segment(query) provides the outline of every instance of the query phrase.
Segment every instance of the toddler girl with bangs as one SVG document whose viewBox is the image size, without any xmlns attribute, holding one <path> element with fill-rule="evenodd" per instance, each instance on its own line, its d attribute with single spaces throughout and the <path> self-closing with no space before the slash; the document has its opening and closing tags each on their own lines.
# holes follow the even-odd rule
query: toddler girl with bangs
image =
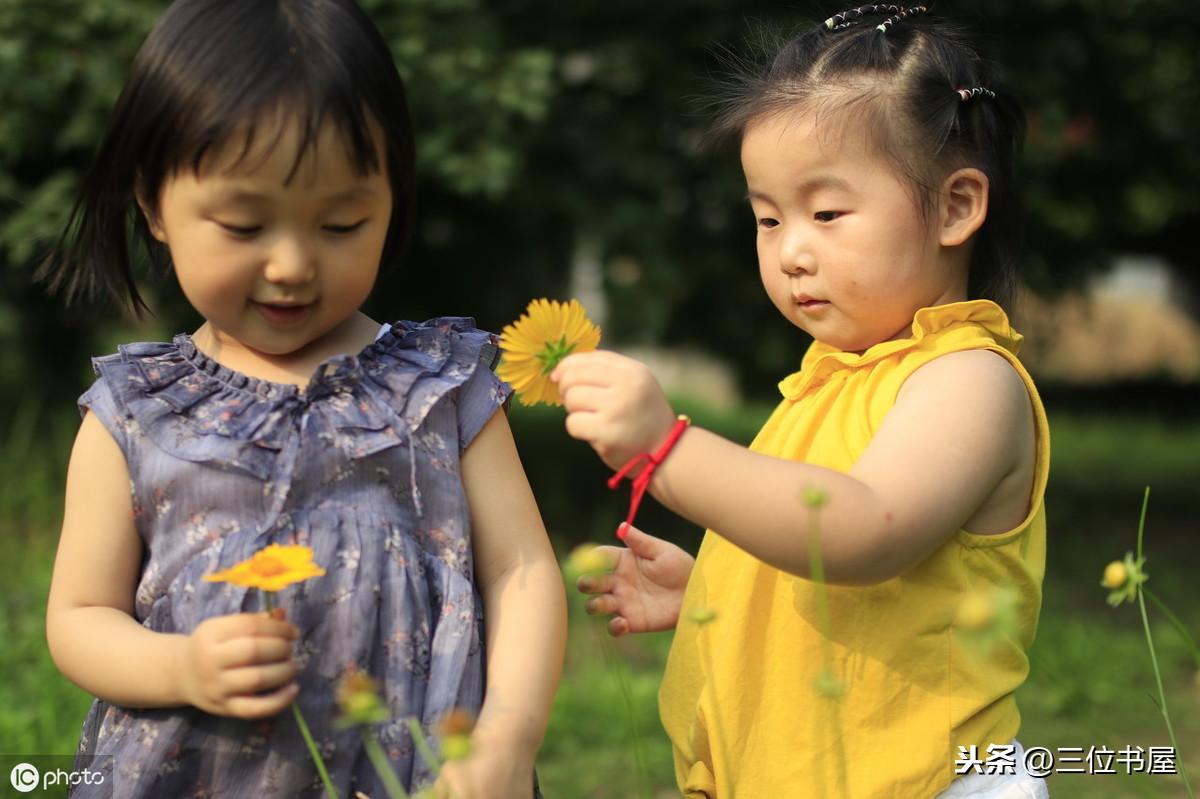
<svg viewBox="0 0 1200 799">
<path fill-rule="evenodd" d="M 786 42 L 763 70 L 743 76 L 719 117 L 716 130 L 737 140 L 757 231 L 758 272 L 768 297 L 784 319 L 815 339 L 794 372 L 779 383 L 782 400 L 748 449 L 677 419 L 653 375 L 638 361 L 607 351 L 568 356 L 553 374 L 569 414 L 565 426 L 615 469 L 644 453 L 667 454 L 650 476 L 649 489 L 665 506 L 708 528 L 697 557 L 631 527 L 621 527 L 626 547 L 609 549 L 615 571 L 579 580 L 591 613 L 609 614 L 612 635 L 675 628 L 659 699 L 662 720 L 673 746 L 678 787 L 689 798 L 1045 797 L 1046 789 L 1022 765 L 1015 691 L 1025 679 L 1041 602 L 1049 439 L 1042 403 L 1017 354 L 1021 339 L 1003 310 L 1012 300 L 1018 214 L 1015 163 L 1023 126 L 1022 112 L 960 29 L 918 7 L 887 4 L 848 8 Z M 983 646 L 964 607 L 975 601 L 1014 622 L 992 628 Z M 972 750 L 981 761 L 996 755 L 988 770 L 955 767 Z"/>
<path fill-rule="evenodd" d="M 382 264 L 396 261 L 412 228 L 414 150 L 403 85 L 381 36 L 353 0 L 177 0 L 163 15 L 140 49 L 60 244 L 46 266 L 69 298 L 108 298 L 144 307 L 131 271 L 128 227 L 156 264 L 170 268 L 203 324 L 166 342 L 131 343 L 93 362 L 98 379 L 79 401 L 83 419 L 70 460 L 63 527 L 48 601 L 47 634 L 53 659 L 65 675 L 96 697 L 81 734 L 80 753 L 113 764 L 103 784 L 78 785 L 72 796 L 293 799 L 326 795 L 288 704 L 300 705 L 339 797 L 386 795 L 355 730 L 335 727 L 334 684 L 350 671 L 375 677 L 394 718 L 375 729 L 391 768 L 410 791 L 436 780 L 416 751 L 404 718 L 414 716 L 432 739 L 437 722 L 457 707 L 478 716 L 470 755 L 437 774 L 434 796 L 522 799 L 538 795 L 533 769 L 562 665 L 566 612 L 560 574 L 501 408 L 511 390 L 492 373 L 498 340 L 463 316 L 383 325 L 360 312 Z M 262 598 L 251 589 L 203 580 L 272 544 L 309 546 L 326 575 L 286 589 L 279 600 L 287 618 L 262 612 Z"/>
</svg>

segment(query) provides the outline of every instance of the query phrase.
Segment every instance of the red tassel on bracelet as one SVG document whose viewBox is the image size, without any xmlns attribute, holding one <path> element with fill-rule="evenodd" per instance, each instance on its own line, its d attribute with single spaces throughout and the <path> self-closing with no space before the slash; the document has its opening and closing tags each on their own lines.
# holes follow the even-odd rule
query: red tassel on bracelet
<svg viewBox="0 0 1200 799">
<path fill-rule="evenodd" d="M 664 442 L 654 453 L 642 453 L 631 459 L 618 470 L 606 483 L 610 489 L 617 489 L 621 481 L 640 465 L 644 467 L 631 479 L 632 491 L 626 525 L 618 529 L 617 536 L 622 539 L 626 536 L 627 525 L 632 525 L 642 499 L 647 490 L 655 470 L 667 457 L 685 430 L 691 423 L 690 417 L 680 414 Z"/>
</svg>

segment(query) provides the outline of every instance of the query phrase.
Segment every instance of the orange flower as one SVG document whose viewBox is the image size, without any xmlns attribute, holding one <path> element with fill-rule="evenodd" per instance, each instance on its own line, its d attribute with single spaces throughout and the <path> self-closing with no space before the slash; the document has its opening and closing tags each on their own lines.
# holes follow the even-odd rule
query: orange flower
<svg viewBox="0 0 1200 799">
<path fill-rule="evenodd" d="M 313 562 L 313 553 L 311 548 L 305 546 L 272 544 L 256 553 L 250 558 L 228 569 L 204 576 L 206 582 L 224 582 L 274 592 L 294 583 L 325 574 L 325 570 Z"/>
<path fill-rule="evenodd" d="M 583 307 L 576 299 L 563 303 L 542 298 L 532 301 L 524 314 L 513 324 L 504 327 L 500 341 L 503 358 L 496 372 L 499 377 L 512 385 L 521 403 L 528 406 L 541 402 L 553 405 L 561 405 L 556 385 L 547 377 L 567 354 L 596 350 L 600 340 L 600 329 L 589 320 Z"/>
</svg>

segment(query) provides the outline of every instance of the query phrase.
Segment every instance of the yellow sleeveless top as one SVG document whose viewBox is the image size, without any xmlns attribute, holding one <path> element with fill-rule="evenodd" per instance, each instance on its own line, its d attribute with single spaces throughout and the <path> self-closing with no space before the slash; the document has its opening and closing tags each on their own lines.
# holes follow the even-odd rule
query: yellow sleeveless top
<svg viewBox="0 0 1200 799">
<path fill-rule="evenodd" d="M 1029 514 L 1017 528 L 994 536 L 959 531 L 926 560 L 887 582 L 864 587 L 827 586 L 831 638 L 823 636 L 814 582 L 779 571 L 750 556 L 709 529 L 705 536 L 688 586 L 659 695 L 662 722 L 672 742 L 678 783 L 688 799 L 931 798 L 950 785 L 960 745 L 976 745 L 985 759 L 988 743 L 1007 744 L 1017 735 L 1020 717 L 1013 694 L 1028 674 L 1027 650 L 1035 637 L 1045 560 L 1044 492 L 1049 465 L 1049 437 L 1045 414 L 1031 378 L 1015 356 L 1022 338 L 996 303 L 978 300 L 921 309 L 915 315 L 910 338 L 880 343 L 859 355 L 813 343 L 799 371 L 779 383 L 784 398 L 750 446 L 757 452 L 848 472 L 878 430 L 907 377 L 940 354 L 982 348 L 1003 355 L 1024 380 L 1030 395 L 1037 426 L 1036 470 Z M 955 628 L 963 598 L 975 592 L 986 597 L 999 588 L 1006 599 L 987 640 Z M 716 610 L 716 620 L 698 625 L 687 613 L 698 608 Z M 836 684 L 820 681 L 828 662 Z"/>
</svg>

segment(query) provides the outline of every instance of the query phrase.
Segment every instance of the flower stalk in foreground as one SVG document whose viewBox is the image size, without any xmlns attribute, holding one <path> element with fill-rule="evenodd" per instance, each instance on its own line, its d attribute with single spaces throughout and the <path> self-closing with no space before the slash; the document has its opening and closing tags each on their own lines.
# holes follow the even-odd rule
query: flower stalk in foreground
<svg viewBox="0 0 1200 799">
<path fill-rule="evenodd" d="M 818 617 L 823 639 L 822 654 L 824 666 L 813 686 L 817 693 L 833 703 L 829 717 L 833 738 L 837 743 L 836 752 L 839 796 L 848 796 L 848 769 L 843 741 L 840 701 L 847 689 L 833 672 L 832 627 L 829 609 L 827 584 L 824 573 L 823 552 L 819 516 L 821 509 L 828 504 L 830 497 L 826 491 L 817 487 L 805 487 L 801 493 L 801 498 L 809 513 L 809 555 L 810 577 L 816 588 Z"/>
<path fill-rule="evenodd" d="M 359 728 L 365 752 L 390 799 L 409 799 L 409 795 L 400 783 L 391 767 L 386 755 L 369 729 L 370 725 L 387 721 L 391 714 L 385 703 L 380 698 L 376 681 L 355 665 L 345 671 L 337 683 L 335 695 L 340 714 L 335 721 L 335 727 L 342 729 L 354 727 Z"/>
<path fill-rule="evenodd" d="M 495 374 L 512 386 L 520 402 L 527 406 L 541 402 L 552 405 L 561 405 L 557 387 L 548 377 L 561 360 L 569 354 L 595 350 L 600 342 L 601 330 L 588 319 L 582 304 L 573 299 L 566 303 L 542 298 L 531 301 L 525 313 L 515 322 L 503 328 L 500 342 L 503 358 Z"/>
<path fill-rule="evenodd" d="M 271 614 L 275 608 L 273 593 L 289 585 L 325 574 L 325 570 L 314 562 L 311 548 L 304 546 L 272 544 L 228 569 L 204 576 L 205 582 L 223 582 L 257 589 L 263 592 L 263 604 L 266 611 Z M 338 794 L 332 783 L 328 771 L 312 737 L 310 730 L 297 704 L 293 701 L 291 706 L 295 720 L 317 770 L 329 799 L 338 799 Z"/>
<path fill-rule="evenodd" d="M 1181 751 L 1177 741 L 1168 709 L 1162 678 L 1152 637 L 1145 602 L 1146 589 L 1142 585 L 1149 579 L 1144 570 L 1143 542 L 1145 521 L 1150 491 L 1148 485 L 1145 489 L 1138 529 L 1136 555 L 1127 554 L 1124 561 L 1109 564 L 1101 585 L 1113 589 L 1108 598 L 1109 604 L 1114 606 L 1136 599 L 1140 612 L 1158 692 L 1158 707 L 1166 726 L 1173 749 L 1177 754 Z M 1178 771 L 1189 797 L 1195 799 L 1184 764 L 1179 761 Z M 1191 637 L 1179 626 L 1187 641 L 1191 642 Z M 1177 619 L 1168 610 L 1167 615 L 1177 623 Z M 1120 564 L 1122 569 L 1113 568 Z M 1165 611 L 1165 605 L 1160 605 Z"/>
</svg>

